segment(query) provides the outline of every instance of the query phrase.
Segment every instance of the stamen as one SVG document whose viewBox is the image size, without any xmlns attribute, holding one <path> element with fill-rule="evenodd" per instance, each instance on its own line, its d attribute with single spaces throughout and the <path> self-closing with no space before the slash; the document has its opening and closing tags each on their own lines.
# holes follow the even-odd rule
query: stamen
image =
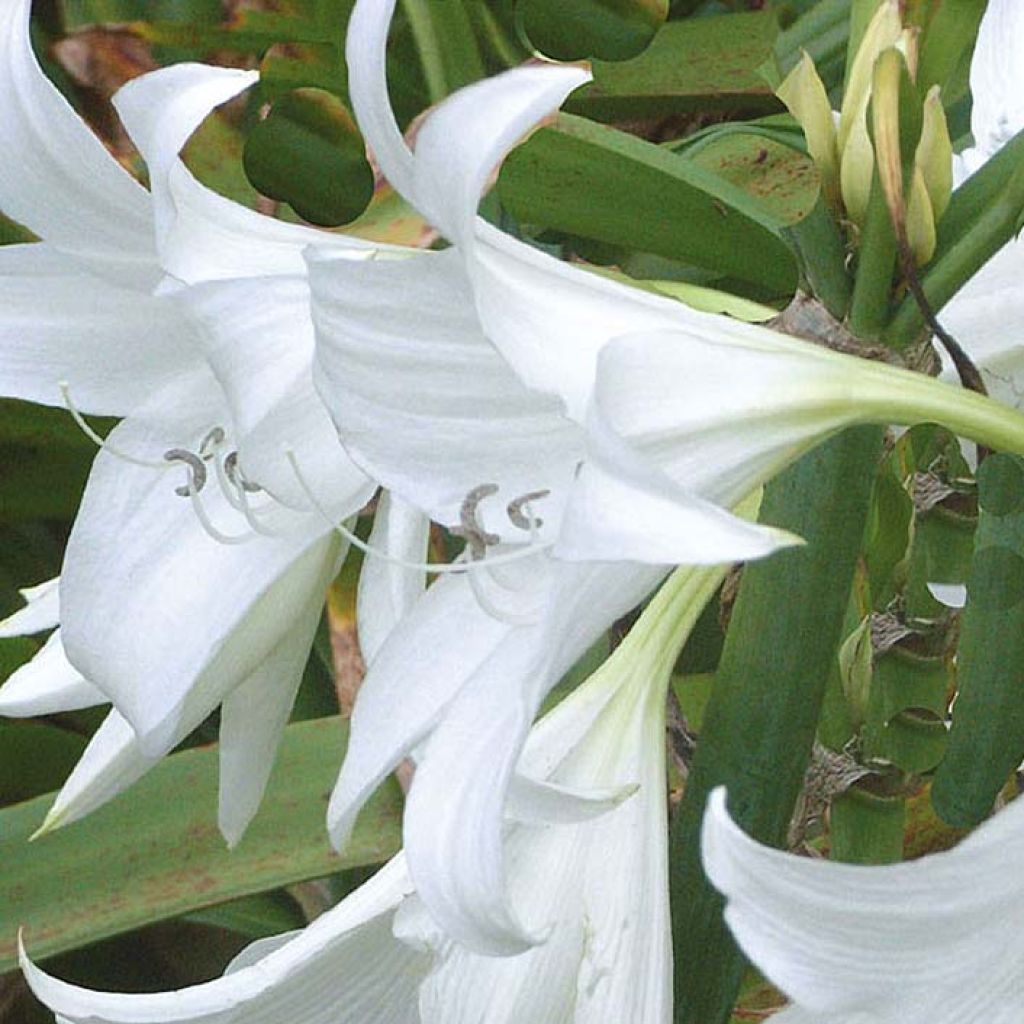
<svg viewBox="0 0 1024 1024">
<path fill-rule="evenodd" d="M 248 542 L 256 538 L 257 534 L 252 532 L 238 535 L 229 535 L 222 532 L 212 523 L 203 505 L 198 492 L 188 486 L 186 493 L 190 500 L 195 514 L 205 532 L 214 540 L 224 545 L 234 545 Z"/>
<path fill-rule="evenodd" d="M 237 450 L 229 453 L 223 460 L 224 470 L 229 480 L 249 493 L 257 493 L 263 490 L 261 486 L 246 479 L 238 463 L 239 454 Z"/>
<path fill-rule="evenodd" d="M 494 618 L 515 626 L 524 626 L 535 625 L 540 621 L 539 606 L 531 610 L 511 609 L 499 606 L 487 594 L 478 573 L 471 572 L 469 576 L 469 582 L 478 603 L 485 612 Z M 484 564 L 478 561 L 477 566 Z M 493 580 L 493 575 L 487 574 Z"/>
<path fill-rule="evenodd" d="M 132 464 L 145 468 L 154 469 L 163 471 L 169 468 L 165 463 L 140 458 L 122 451 L 94 431 L 92 427 L 88 424 L 71 399 L 68 382 L 61 380 L 58 385 L 62 395 L 64 405 L 68 410 L 77 426 L 97 447 L 115 457 Z"/>
<path fill-rule="evenodd" d="M 246 490 L 240 481 L 232 479 L 238 504 L 235 506 L 242 514 L 252 529 L 263 536 L 273 538 L 279 538 L 287 534 L 283 531 L 279 531 L 268 527 L 258 519 L 258 510 L 252 508 L 249 502 Z"/>
<path fill-rule="evenodd" d="M 219 426 L 215 426 L 206 434 L 200 443 L 199 448 L 199 454 L 205 460 L 211 459 L 225 439 L 225 432 L 223 428 Z"/>
<path fill-rule="evenodd" d="M 174 448 L 164 452 L 164 459 L 168 462 L 182 462 L 188 467 L 190 475 L 188 484 L 175 487 L 175 494 L 184 497 L 190 497 L 194 494 L 198 494 L 205 486 L 207 481 L 207 472 L 206 467 L 202 459 L 194 453 L 185 449 Z"/>
<path fill-rule="evenodd" d="M 491 483 L 478 485 L 469 491 L 462 503 L 460 510 L 460 527 L 451 528 L 450 532 L 454 535 L 465 539 L 474 560 L 485 558 L 487 547 L 500 543 L 500 537 L 484 530 L 477 517 L 478 507 L 483 499 L 499 492 L 498 484 Z"/>
<path fill-rule="evenodd" d="M 286 449 L 285 454 L 300 487 L 315 511 L 329 527 L 365 554 L 413 571 L 422 571 L 438 575 L 469 573 L 472 580 L 475 569 L 509 564 L 533 557 L 554 546 L 553 540 L 526 547 L 501 555 L 490 555 L 483 561 L 455 561 L 448 563 L 414 562 L 374 548 L 343 524 L 333 521 L 312 490 L 300 468 L 293 449 Z M 464 558 L 465 552 L 457 558 Z"/>
<path fill-rule="evenodd" d="M 548 497 L 551 493 L 549 488 L 526 493 L 508 503 L 507 510 L 508 516 L 513 525 L 520 529 L 533 532 L 543 525 L 544 519 L 533 516 L 531 505 L 532 501 Z"/>
</svg>

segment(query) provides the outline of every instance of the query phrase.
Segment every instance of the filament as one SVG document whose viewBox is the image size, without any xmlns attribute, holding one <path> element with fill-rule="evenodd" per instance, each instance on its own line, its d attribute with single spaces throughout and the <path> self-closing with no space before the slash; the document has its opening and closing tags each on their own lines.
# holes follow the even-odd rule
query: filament
<svg viewBox="0 0 1024 1024">
<path fill-rule="evenodd" d="M 205 532 L 214 540 L 224 545 L 235 545 L 248 542 L 256 538 L 257 534 L 253 532 L 236 535 L 225 534 L 214 525 L 208 515 L 203 505 L 202 500 L 197 490 L 192 487 L 191 482 L 186 492 L 196 516 Z"/>
<path fill-rule="evenodd" d="M 63 402 L 79 429 L 100 449 L 119 459 L 144 468 L 154 469 L 163 471 L 170 467 L 165 463 L 153 460 L 143 459 L 124 452 L 99 435 L 86 421 L 73 402 L 70 396 L 69 384 L 62 380 L 58 385 L 62 394 Z"/>
<path fill-rule="evenodd" d="M 439 575 L 469 572 L 471 580 L 474 574 L 473 570 L 485 567 L 509 564 L 533 557 L 554 546 L 554 541 L 546 541 L 504 554 L 491 556 L 473 561 L 458 561 L 465 558 L 465 551 L 452 563 L 413 562 L 373 547 L 344 525 L 331 518 L 311 489 L 300 468 L 293 450 L 287 448 L 285 453 L 300 487 L 317 513 L 328 526 L 365 554 L 413 571 L 423 571 Z M 486 599 L 480 603 L 485 607 Z"/>
</svg>

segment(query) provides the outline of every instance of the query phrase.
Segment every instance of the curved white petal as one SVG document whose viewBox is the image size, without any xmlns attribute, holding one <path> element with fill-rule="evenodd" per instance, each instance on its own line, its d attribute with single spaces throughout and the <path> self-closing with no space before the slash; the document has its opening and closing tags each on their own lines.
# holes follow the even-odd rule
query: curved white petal
<svg viewBox="0 0 1024 1024">
<path fill-rule="evenodd" d="M 1016 239 L 1004 247 L 957 293 L 941 313 L 942 323 L 963 347 L 980 371 L 991 395 L 1009 405 L 1020 408 L 1024 405 L 1024 242 Z M 944 354 L 943 378 L 958 383 L 959 376 Z"/>
<path fill-rule="evenodd" d="M 320 504 L 336 521 L 349 517 L 368 501 L 374 487 L 343 450 L 330 417 L 314 390 L 312 376 L 314 337 L 309 311 L 309 288 L 304 276 L 280 275 L 273 277 L 218 281 L 187 288 L 175 295 L 196 323 L 202 349 L 227 398 L 239 452 L 239 464 L 247 478 L 291 508 L 310 510 L 310 501 L 287 455 L 290 450 L 300 466 L 303 480 L 314 488 Z M 257 494 L 251 500 L 258 506 L 264 496 Z"/>
<path fill-rule="evenodd" d="M 248 676 L 286 634 L 313 592 L 323 594 L 336 566 L 336 543 L 321 523 L 303 524 L 279 539 L 252 535 L 248 543 L 226 544 L 211 537 L 200 524 L 189 499 L 174 493 L 184 473 L 179 466 L 167 472 L 129 464 L 107 452 L 99 453 L 68 546 L 61 583 L 61 617 L 64 642 L 73 663 L 111 699 L 136 730 L 145 751 L 163 749 L 193 707 L 211 708 Z M 193 449 L 217 422 L 218 410 L 206 388 L 200 384 L 153 396 L 151 419 L 137 415 L 119 425 L 109 440 L 121 449 L 155 458 L 172 446 Z M 230 506 L 212 479 L 199 495 L 210 519 L 235 535 L 245 536 L 246 522 Z"/>
<path fill-rule="evenodd" d="M 636 783 L 582 789 L 534 779 L 515 772 L 510 782 L 505 807 L 506 818 L 524 824 L 577 824 L 603 815 L 633 795 L 638 787 Z"/>
<path fill-rule="evenodd" d="M 360 573 L 357 594 L 357 621 L 360 650 L 365 663 L 371 664 L 388 636 L 422 596 L 426 585 L 426 574 L 369 554 L 364 560 Z M 427 556 L 430 522 L 425 516 L 390 491 L 385 490 L 380 493 L 369 543 L 372 548 L 409 563 L 423 563 Z"/>
<path fill-rule="evenodd" d="M 27 604 L 0 622 L 0 638 L 29 635 L 53 628 L 58 625 L 60 616 L 59 593 L 59 576 L 31 587 L 21 589 L 19 592 Z"/>
<path fill-rule="evenodd" d="M 131 279 L 142 285 L 156 280 L 155 254 L 150 200 L 145 190 L 121 167 L 43 73 L 33 53 L 29 30 L 31 0 L 6 0 L 0 7 L 0 93 L 4 98 L 0 110 L 0 147 L 6 155 L 0 182 L 0 210 L 57 248 L 79 257 L 99 270 L 107 269 L 118 279 Z"/>
<path fill-rule="evenodd" d="M 143 397 L 173 380 L 199 359 L 189 324 L 173 302 L 113 283 L 82 270 L 78 263 L 47 244 L 0 246 L 0 394 L 50 405 L 65 403 L 59 384 L 66 381 L 72 401 L 79 410 L 99 414 L 126 415 Z"/>
<path fill-rule="evenodd" d="M 572 565 L 554 564 L 547 605 L 538 625 L 517 627 L 473 673 L 439 720 L 420 760 L 406 803 L 404 834 L 410 869 L 420 897 L 445 933 L 476 951 L 500 955 L 522 952 L 540 937 L 531 923 L 521 921 L 507 896 L 502 842 L 505 795 L 531 725 L 545 694 L 605 628 L 644 597 L 664 571 L 631 565 Z"/>
<path fill-rule="evenodd" d="M 0 715 L 12 717 L 30 717 L 80 709 L 106 703 L 108 698 L 87 681 L 81 675 L 68 661 L 64 652 L 59 628 L 51 635 L 41 650 L 27 663 L 15 671 L 0 688 Z"/>
<path fill-rule="evenodd" d="M 591 79 L 589 71 L 573 65 L 549 65 L 519 68 L 460 89 L 427 118 L 417 134 L 414 164 L 413 195 L 406 197 L 455 244 L 471 243 L 479 201 L 492 172 L 510 148 L 547 116 L 555 111 L 573 90 Z"/>
<path fill-rule="evenodd" d="M 334 844 L 340 847 L 347 839 L 359 810 L 382 780 L 432 730 L 458 691 L 514 627 L 492 618 L 481 609 L 465 576 L 449 576 L 436 582 L 393 631 L 377 653 L 358 692 L 353 711 L 348 748 L 328 810 L 328 824 Z"/>
<path fill-rule="evenodd" d="M 72 772 L 62 787 L 47 814 L 39 833 L 45 833 L 77 821 L 122 792 L 137 781 L 159 761 L 166 750 L 157 752 L 151 756 L 142 752 L 133 729 L 117 710 L 111 710 L 90 741 Z"/>
<path fill-rule="evenodd" d="M 705 871 L 727 898 L 726 920 L 749 957 L 802 1008 L 821 1021 L 846 1020 L 840 1015 L 861 1013 L 880 1024 L 970 1024 L 991 1021 L 1009 1024 L 1017 1014 L 1015 996 L 1024 980 L 1024 960 L 1016 939 L 1024 913 L 1024 891 L 1017 873 L 1005 869 L 1024 852 L 1024 806 L 1012 804 L 951 851 L 892 866 L 862 867 L 800 858 L 759 845 L 744 834 L 728 816 L 723 789 L 711 794 L 703 826 L 702 843 Z"/>
<path fill-rule="evenodd" d="M 995 154 L 1010 138 L 1024 127 L 1024 8 L 1015 0 L 988 0 L 980 26 L 970 74 L 972 101 L 971 125 L 977 151 L 985 160 Z"/>
<path fill-rule="evenodd" d="M 456 251 L 407 258 L 359 262 L 311 257 L 310 268 L 314 320 L 317 329 L 316 382 L 346 446 L 369 474 L 441 523 L 458 525 L 462 503 L 470 490 L 485 482 L 499 485 L 499 494 L 478 507 L 484 528 L 509 540 L 526 540 L 526 535 L 510 523 L 504 506 L 515 497 L 543 489 L 553 493 L 535 502 L 534 513 L 544 519 L 541 535 L 556 534 L 564 496 L 583 451 L 582 431 L 560 414 L 558 402 L 525 388 L 482 334 L 472 309 L 472 294 Z"/>
<path fill-rule="evenodd" d="M 413 159 L 394 118 L 388 95 L 386 63 L 387 36 L 396 0 L 361 0 L 354 5 L 347 28 L 346 49 L 349 94 L 362 134 L 376 157 L 383 174 L 397 191 L 408 198 L 413 195 Z"/>
<path fill-rule="evenodd" d="M 367 251 L 377 247 L 361 240 L 340 236 L 263 216 L 214 193 L 196 180 L 178 157 L 180 149 L 212 109 L 244 91 L 258 79 L 258 73 L 189 63 L 183 63 L 151 72 L 128 83 L 115 95 L 114 104 L 148 165 L 156 212 L 161 264 L 173 276 L 188 283 L 215 279 L 303 272 L 302 248 L 314 244 L 350 251 Z"/>
<path fill-rule="evenodd" d="M 968 594 L 966 585 L 962 584 L 936 583 L 929 582 L 927 586 L 930 593 L 937 601 L 951 608 L 961 609 L 966 606 Z"/>
<path fill-rule="evenodd" d="M 274 763 L 281 736 L 287 723 L 301 681 L 323 605 L 323 593 L 313 592 L 290 630 L 247 679 L 226 696 L 221 706 L 219 760 L 219 827 L 230 847 L 236 845 L 258 809 Z"/>
<path fill-rule="evenodd" d="M 399 856 L 343 901 L 285 943 L 276 946 L 259 959 L 210 982 L 175 991 L 151 994 L 124 994 L 97 992 L 64 983 L 40 970 L 20 948 L 21 968 L 36 997 L 69 1024 L 247 1024 L 419 1024 L 417 988 L 430 963 L 428 957 L 393 938 L 391 929 L 394 912 L 410 888 Z"/>
</svg>

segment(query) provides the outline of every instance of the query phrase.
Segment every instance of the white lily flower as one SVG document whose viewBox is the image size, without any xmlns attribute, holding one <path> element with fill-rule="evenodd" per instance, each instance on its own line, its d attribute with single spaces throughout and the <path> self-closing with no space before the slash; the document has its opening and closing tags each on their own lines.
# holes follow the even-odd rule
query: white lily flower
<svg viewBox="0 0 1024 1024">
<path fill-rule="evenodd" d="M 961 290 L 940 314 L 941 322 L 959 342 L 980 371 L 990 394 L 1009 405 L 1020 409 L 1024 403 L 1024 289 L 1024 246 L 1018 238 L 1005 245 Z M 954 177 L 959 185 L 1024 128 L 1024 7 L 1015 0 L 989 0 L 980 27 L 970 75 L 974 145 L 954 158 Z M 947 357 L 943 376 L 956 381 L 957 373 Z"/>
<path fill-rule="evenodd" d="M 984 408 L 920 376 L 840 355 L 765 328 L 698 311 L 565 264 L 495 229 L 475 214 L 481 192 L 506 151 L 588 77 L 581 68 L 554 65 L 518 69 L 460 90 L 425 118 L 411 152 L 398 131 L 385 89 L 385 46 L 393 0 L 358 0 L 350 22 L 347 48 L 352 106 L 385 174 L 454 244 L 435 260 L 430 291 L 416 292 L 411 270 L 399 263 L 387 268 L 394 286 L 421 298 L 426 308 L 452 307 L 471 295 L 477 317 L 451 315 L 442 329 L 409 334 L 410 323 L 377 314 L 383 302 L 369 298 L 367 266 L 322 261 L 310 271 L 318 338 L 316 374 L 320 389 L 352 457 L 412 503 L 449 523 L 483 450 L 504 456 L 509 486 L 498 473 L 481 479 L 498 483 L 507 501 L 520 490 L 547 490 L 544 529 L 556 556 L 577 559 L 624 559 L 666 564 L 760 557 L 795 540 L 785 533 L 748 524 L 724 511 L 815 444 L 854 422 L 911 423 L 931 417 L 967 432 L 988 427 Z M 430 438 L 435 428 L 448 443 L 424 455 L 425 442 L 383 444 L 372 424 L 392 418 L 397 407 L 416 411 L 402 423 Z M 455 394 L 451 382 L 472 351 L 473 366 L 492 365 L 487 384 L 501 397 L 482 410 L 471 395 Z M 488 348 L 497 350 L 527 389 L 559 400 L 578 432 L 555 427 L 559 407 L 520 389 Z M 369 375 L 386 373 L 402 392 L 385 397 Z M 494 509 L 486 531 L 507 539 L 509 530 Z M 347 290 L 359 291 L 373 307 L 341 302 Z M 582 468 L 566 482 L 565 471 L 586 444 Z"/>
<path fill-rule="evenodd" d="M 518 819 L 507 822 L 505 839 L 512 888 L 534 927 L 545 931 L 545 942 L 515 957 L 483 957 L 456 944 L 431 919 L 413 890 L 402 854 L 356 892 L 301 931 L 256 943 L 232 964 L 225 978 L 178 992 L 147 995 L 119 995 L 86 991 L 49 977 L 22 954 L 22 967 L 35 994 L 68 1024 L 222 1024 L 242 1020 L 258 1024 L 508 1024 L 529 1020 L 530 1024 L 668 1024 L 671 1019 L 671 939 L 667 901 L 666 796 L 664 742 L 666 690 L 677 651 L 723 575 L 722 569 L 678 570 L 609 660 L 532 729 L 519 769 L 534 787 L 518 807 Z M 585 806 L 562 799 L 580 791 L 607 794 Z M 540 822 L 554 808 L 561 824 Z"/>
<path fill-rule="evenodd" d="M 346 456 L 311 384 L 313 338 L 302 250 L 313 243 L 357 259 L 375 251 L 370 244 L 268 219 L 217 196 L 194 179 L 177 156 L 182 144 L 210 111 L 254 83 L 255 73 L 185 64 L 129 83 L 116 97 L 117 110 L 150 167 L 151 192 L 144 190 L 114 160 L 41 72 L 30 47 L 28 0 L 1 0 L 0 7 L 0 143 L 12 157 L 0 181 L 0 209 L 33 230 L 42 242 L 0 248 L 0 394 L 124 418 L 98 454 L 68 547 L 59 589 L 61 631 L 5 691 L 8 712 L 27 713 L 84 684 L 116 705 L 51 814 L 51 826 L 71 820 L 128 785 L 222 703 L 221 826 L 236 841 L 258 802 L 301 675 L 325 590 L 344 550 L 321 513 L 342 519 L 362 507 L 374 487 Z M 290 449 L 318 488 L 316 511 L 297 484 L 284 448 Z"/>
<path fill-rule="evenodd" d="M 784 1024 L 1006 1024 L 1020 1019 L 1019 998 L 1024 975 L 1018 939 L 1024 908 L 1024 892 L 1018 874 L 1009 868 L 1024 847 L 1024 804 L 1011 804 L 950 851 L 890 866 L 857 866 L 803 858 L 760 845 L 746 835 L 728 816 L 724 789 L 710 794 L 702 835 L 704 866 L 710 880 L 727 898 L 725 918 L 746 955 L 795 1004 L 772 1019 Z"/>
</svg>

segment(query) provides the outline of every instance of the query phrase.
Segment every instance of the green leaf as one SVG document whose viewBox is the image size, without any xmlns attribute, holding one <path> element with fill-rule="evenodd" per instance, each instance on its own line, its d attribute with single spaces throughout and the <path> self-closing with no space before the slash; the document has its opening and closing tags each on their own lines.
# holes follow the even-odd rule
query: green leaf
<svg viewBox="0 0 1024 1024">
<path fill-rule="evenodd" d="M 634 137 L 571 115 L 561 115 L 553 127 L 540 130 L 507 157 L 499 179 L 499 196 L 517 220 L 613 244 L 620 244 L 711 270 L 770 290 L 774 294 L 791 295 L 797 281 L 795 258 L 777 233 L 781 226 L 773 214 L 735 184 L 704 169 L 691 160 Z"/>
<path fill-rule="evenodd" d="M 916 516 L 905 599 L 906 616 L 910 621 L 931 622 L 939 620 L 947 614 L 947 609 L 933 597 L 927 587 L 928 583 L 960 584 L 967 580 L 974 544 L 975 519 L 941 507 L 937 507 L 927 512 Z"/>
<path fill-rule="evenodd" d="M 245 145 L 244 166 L 250 181 L 263 194 L 291 205 L 297 214 L 313 224 L 328 227 L 349 223 L 364 211 L 373 195 L 374 177 L 365 153 L 365 144 L 348 111 L 339 99 L 324 90 L 304 88 L 295 90 L 277 99 L 268 116 L 253 128 Z"/>
<path fill-rule="evenodd" d="M 567 110 L 605 121 L 652 118 L 663 120 L 667 115 L 727 110 L 735 114 L 750 115 L 781 110 L 781 104 L 758 69 L 773 58 L 772 49 L 778 26 L 771 11 L 726 15 L 669 22 L 660 30 L 640 57 L 621 63 L 593 62 L 594 82 L 573 94 L 566 105 Z"/>
<path fill-rule="evenodd" d="M 968 582 L 968 603 L 963 615 L 957 666 L 957 695 L 947 753 L 935 777 L 931 795 L 936 811 L 945 821 L 960 828 L 979 824 L 991 810 L 997 793 L 1024 756 L 1024 460 L 1011 455 L 993 455 L 986 459 L 978 473 L 980 511 L 976 545 Z"/>
<path fill-rule="evenodd" d="M 574 60 L 591 56 L 606 61 L 625 61 L 645 51 L 664 23 L 668 12 L 668 0 L 518 0 L 517 19 L 522 31 L 536 49 L 557 60 Z"/>
<path fill-rule="evenodd" d="M 272 936 L 303 927 L 307 922 L 297 902 L 285 892 L 275 891 L 241 898 L 190 913 L 184 919 L 190 922 L 226 929 L 253 939 Z"/>
<path fill-rule="evenodd" d="M 437 103 L 456 90 L 484 77 L 485 71 L 474 33 L 468 7 L 474 0 L 402 0 L 404 10 L 410 26 L 422 64 L 431 103 Z"/>
<path fill-rule="evenodd" d="M 72 770 L 85 748 L 87 738 L 64 730 L 44 721 L 26 720 L 0 720 L 0 805 L 9 805 L 59 787 Z"/>
<path fill-rule="evenodd" d="M 216 827 L 217 749 L 213 747 L 186 751 L 166 759 L 127 793 L 85 819 L 28 843 L 53 799 L 47 796 L 0 811 L 0 861 L 5 865 L 0 883 L 0 972 L 16 964 L 16 930 L 24 925 L 28 947 L 34 956 L 42 958 L 150 923 L 300 880 L 318 877 L 357 865 L 379 863 L 397 851 L 400 841 L 401 796 L 395 783 L 385 785 L 360 816 L 355 835 L 342 856 L 329 849 L 324 818 L 327 800 L 341 757 L 345 727 L 336 717 L 289 725 L 262 809 L 236 850 L 228 851 Z"/>
<path fill-rule="evenodd" d="M 705 878 L 700 858 L 700 831 L 708 793 L 717 785 L 726 785 L 730 812 L 743 829 L 761 842 L 781 846 L 802 783 L 819 718 L 826 680 L 835 662 L 881 445 L 881 431 L 873 427 L 847 431 L 803 458 L 766 488 L 760 519 L 802 535 L 808 543 L 745 567 L 686 791 L 671 830 L 670 889 L 674 940 L 688 953 L 675 961 L 676 1020 L 688 1024 L 716 1024 L 728 1020 L 745 963 L 722 917 L 723 899 Z"/>
</svg>

